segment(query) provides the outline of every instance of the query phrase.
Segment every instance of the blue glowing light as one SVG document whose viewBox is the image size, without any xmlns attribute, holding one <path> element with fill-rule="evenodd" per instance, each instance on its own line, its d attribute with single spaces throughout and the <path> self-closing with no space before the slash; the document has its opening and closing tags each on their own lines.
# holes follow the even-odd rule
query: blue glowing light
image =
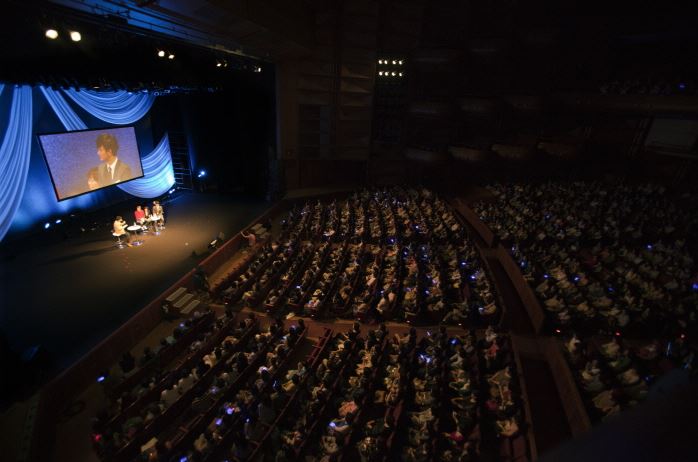
<svg viewBox="0 0 698 462">
<path fill-rule="evenodd" d="M 653 246 L 651 244 L 647 244 L 646 246 L 647 250 L 652 250 Z"/>
<path fill-rule="evenodd" d="M 336 423 L 334 422 L 330 422 L 329 426 L 334 429 L 335 427 L 336 429 Z"/>
<path fill-rule="evenodd" d="M 698 291 L 698 283 L 693 283 L 692 285 L 692 289 L 695 291 Z"/>
<path fill-rule="evenodd" d="M 575 282 L 577 282 L 581 279 L 580 278 L 579 276 L 575 276 L 574 279 Z"/>
<path fill-rule="evenodd" d="M 229 415 L 232 415 L 234 411 L 234 408 L 233 407 L 229 407 L 226 409 L 226 413 Z"/>
<path fill-rule="evenodd" d="M 97 382 L 100 383 L 105 382 L 103 381 L 107 378 L 103 375 L 99 375 L 101 376 L 97 377 Z"/>
<path fill-rule="evenodd" d="M 49 229 L 51 225 L 49 222 L 46 222 L 44 225 L 44 229 Z"/>
<path fill-rule="evenodd" d="M 186 462 L 188 461 L 188 457 L 186 456 L 184 456 L 180 458 L 179 461 L 180 462 Z"/>
<path fill-rule="evenodd" d="M 679 83 L 678 86 L 678 87 L 680 90 L 684 90 L 686 87 L 687 86 L 683 83 Z"/>
<path fill-rule="evenodd" d="M 216 426 L 220 426 L 222 424 L 222 420 L 223 419 L 219 418 L 215 420 L 215 424 Z"/>
<path fill-rule="evenodd" d="M 55 222 L 55 224 L 61 224 L 62 222 L 62 220 L 60 219 L 56 219 Z"/>
<path fill-rule="evenodd" d="M 475 279 L 476 281 L 476 277 L 475 275 L 471 275 L 470 278 L 470 279 L 474 281 Z"/>
<path fill-rule="evenodd" d="M 548 279 L 550 277 L 549 274 L 547 274 L 547 273 L 543 275 L 544 279 Z"/>
<path fill-rule="evenodd" d="M 453 345 L 456 345 L 458 342 L 459 341 L 455 338 L 454 338 L 449 342 Z"/>
</svg>

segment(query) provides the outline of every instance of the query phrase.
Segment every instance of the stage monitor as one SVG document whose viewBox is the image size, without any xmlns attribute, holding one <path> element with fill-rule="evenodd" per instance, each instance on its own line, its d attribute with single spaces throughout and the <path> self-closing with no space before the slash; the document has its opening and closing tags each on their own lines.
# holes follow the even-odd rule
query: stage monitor
<svg viewBox="0 0 698 462">
<path fill-rule="evenodd" d="M 56 195 L 59 201 L 117 184 L 144 177 L 134 127 L 126 127 L 79 131 L 38 135 L 40 143 Z"/>
</svg>

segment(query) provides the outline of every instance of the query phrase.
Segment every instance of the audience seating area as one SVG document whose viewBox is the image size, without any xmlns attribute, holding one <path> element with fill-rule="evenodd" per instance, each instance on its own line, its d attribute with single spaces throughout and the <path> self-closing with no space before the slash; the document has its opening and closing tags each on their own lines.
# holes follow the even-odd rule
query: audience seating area
<svg viewBox="0 0 698 462">
<path fill-rule="evenodd" d="M 496 199 L 475 204 L 475 211 L 507 248 L 536 294 L 547 316 L 548 332 L 560 338 L 592 420 L 599 420 L 637 403 L 669 382 L 685 384 L 695 374 L 695 335 L 698 318 L 698 269 L 695 264 L 696 246 L 691 238 L 698 230 L 695 214 L 683 212 L 696 209 L 698 195 L 676 194 L 658 185 L 590 182 L 566 182 L 495 184 L 487 186 Z"/>
<path fill-rule="evenodd" d="M 490 327 L 484 331 L 459 330 L 460 334 L 450 336 L 444 327 L 418 335 L 415 329 L 391 336 L 385 324 L 364 331 L 357 321 L 349 331 L 337 332 L 325 327 L 314 341 L 307 338 L 308 328 L 302 319 L 288 324 L 259 318 L 253 313 L 233 315 L 229 312 L 217 318 L 207 311 L 178 326 L 176 337 L 189 339 L 188 345 L 166 363 L 157 360 L 164 352 L 156 352 L 136 360 L 126 354 L 117 367 L 128 373 L 105 385 L 110 403 L 93 420 L 92 445 L 102 461 L 238 461 L 349 460 L 382 461 L 475 460 L 528 461 L 523 406 L 516 364 L 508 337 Z M 134 385 L 130 377 L 138 373 L 144 378 Z"/>
<path fill-rule="evenodd" d="M 264 309 L 276 317 L 291 313 L 319 318 L 336 317 L 363 320 L 397 320 L 420 324 L 484 325 L 497 323 L 501 315 L 493 285 L 477 249 L 468 236 L 461 222 L 444 200 L 427 190 L 392 188 L 358 191 L 345 199 L 329 202 L 313 201 L 294 207 L 281 224 L 281 235 L 260 245 L 250 259 L 237 268 L 217 291 L 227 305 Z"/>
</svg>

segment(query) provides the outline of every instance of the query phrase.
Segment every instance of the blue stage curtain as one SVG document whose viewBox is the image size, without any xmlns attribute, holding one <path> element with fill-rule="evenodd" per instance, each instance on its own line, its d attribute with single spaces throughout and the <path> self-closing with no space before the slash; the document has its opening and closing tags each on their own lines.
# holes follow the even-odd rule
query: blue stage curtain
<svg viewBox="0 0 698 462">
<path fill-rule="evenodd" d="M 28 86 L 14 87 L 8 125 L 0 146 L 0 241 L 3 239 L 8 230 L 22 199 L 27 179 L 31 152 L 32 130 L 32 89 Z M 0 90 L 4 90 L 4 85 Z"/>
<path fill-rule="evenodd" d="M 82 130 L 89 128 L 79 117 L 60 93 L 44 86 L 40 86 L 39 88 L 47 100 L 49 104 L 64 127 L 69 131 Z"/>
<path fill-rule="evenodd" d="M 132 195 L 143 198 L 153 198 L 166 193 L 174 186 L 175 182 L 173 166 L 171 156 L 169 141 L 166 134 L 152 152 L 145 156 L 141 160 L 145 177 L 130 181 L 126 183 L 117 185 L 119 188 Z"/>
<path fill-rule="evenodd" d="M 92 115 L 108 123 L 119 125 L 125 125 L 134 123 L 146 115 L 151 108 L 155 100 L 155 96 L 148 94 L 139 93 L 131 94 L 126 91 L 121 91 L 99 92 L 88 90 L 79 91 L 72 89 L 64 90 L 65 94 L 86 111 Z"/>
<path fill-rule="evenodd" d="M 168 138 L 166 134 L 152 152 L 141 158 L 143 169 L 144 177 L 117 186 L 128 193 L 141 198 L 152 198 L 162 195 L 171 189 L 174 184 L 174 174 Z M 61 122 L 67 130 L 79 130 L 87 128 L 85 124 L 65 100 L 59 92 L 42 86 L 40 89 Z"/>
</svg>

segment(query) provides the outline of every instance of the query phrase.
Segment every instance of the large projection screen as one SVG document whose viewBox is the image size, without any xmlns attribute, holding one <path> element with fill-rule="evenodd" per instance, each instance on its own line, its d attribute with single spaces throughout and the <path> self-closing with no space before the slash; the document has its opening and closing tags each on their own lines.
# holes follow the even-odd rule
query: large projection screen
<svg viewBox="0 0 698 462">
<path fill-rule="evenodd" d="M 143 171 L 134 126 L 115 128 L 90 130 L 38 135 L 39 140 L 58 201 L 60 201 L 124 182 L 143 177 Z"/>
</svg>

